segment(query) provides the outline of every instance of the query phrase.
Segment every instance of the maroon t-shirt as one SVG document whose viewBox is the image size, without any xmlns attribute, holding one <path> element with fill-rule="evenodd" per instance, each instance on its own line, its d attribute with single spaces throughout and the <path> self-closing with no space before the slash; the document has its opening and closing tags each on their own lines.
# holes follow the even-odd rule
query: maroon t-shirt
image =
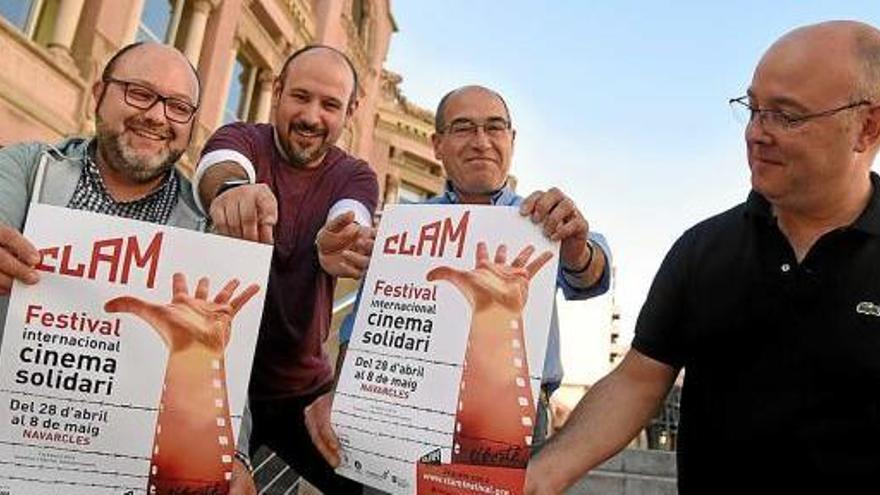
<svg viewBox="0 0 880 495">
<path fill-rule="evenodd" d="M 330 148 L 320 166 L 312 169 L 298 169 L 290 165 L 276 147 L 272 125 L 234 123 L 219 128 L 205 145 L 202 155 L 219 150 L 231 150 L 242 154 L 250 160 L 255 168 L 258 182 L 268 184 L 278 200 L 279 216 L 274 235 L 275 243 L 265 303 L 250 384 L 250 395 L 255 398 L 275 398 L 305 395 L 316 391 L 333 378 L 333 367 L 322 347 L 329 330 L 335 280 L 320 267 L 314 243 L 319 229 L 325 224 L 330 208 L 341 199 L 352 199 L 364 204 L 373 213 L 377 207 L 378 185 L 376 175 L 369 165 L 334 146 Z"/>
</svg>

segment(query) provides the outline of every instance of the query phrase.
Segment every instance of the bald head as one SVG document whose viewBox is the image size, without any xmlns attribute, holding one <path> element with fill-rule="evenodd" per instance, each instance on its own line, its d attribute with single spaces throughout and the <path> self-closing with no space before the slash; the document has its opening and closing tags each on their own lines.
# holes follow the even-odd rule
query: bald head
<svg viewBox="0 0 880 495">
<path fill-rule="evenodd" d="M 446 125 L 447 119 L 446 110 L 450 102 L 462 96 L 470 94 L 480 94 L 487 95 L 499 101 L 503 107 L 508 121 L 511 121 L 509 110 L 506 102 L 500 94 L 495 91 L 485 87 L 477 85 L 467 85 L 453 90 L 449 92 L 441 98 L 435 113 L 435 132 L 442 132 Z"/>
<path fill-rule="evenodd" d="M 105 81 L 111 78 L 117 78 L 119 72 L 129 73 L 132 68 L 143 67 L 153 68 L 157 67 L 166 69 L 178 73 L 189 73 L 185 78 L 189 80 L 189 93 L 193 102 L 198 102 L 200 97 L 200 80 L 196 69 L 186 57 L 177 49 L 167 45 L 153 42 L 137 42 L 125 46 L 113 55 L 107 63 L 102 73 L 102 80 Z"/>
<path fill-rule="evenodd" d="M 288 73 L 291 67 L 300 63 L 339 64 L 350 71 L 352 84 L 349 99 L 349 104 L 356 99 L 358 83 L 359 79 L 355 68 L 349 58 L 342 52 L 335 48 L 325 45 L 308 45 L 291 54 L 287 59 L 282 67 L 278 79 L 282 84 L 282 89 L 286 82 Z"/>
<path fill-rule="evenodd" d="M 768 49 L 761 61 L 762 66 L 769 60 L 777 62 L 784 58 L 789 68 L 798 65 L 802 67 L 809 66 L 814 71 L 820 67 L 822 72 L 831 71 L 834 76 L 850 78 L 854 98 L 876 100 L 880 94 L 880 30 L 870 25 L 854 21 L 830 21 L 797 28 L 784 35 Z"/>
</svg>

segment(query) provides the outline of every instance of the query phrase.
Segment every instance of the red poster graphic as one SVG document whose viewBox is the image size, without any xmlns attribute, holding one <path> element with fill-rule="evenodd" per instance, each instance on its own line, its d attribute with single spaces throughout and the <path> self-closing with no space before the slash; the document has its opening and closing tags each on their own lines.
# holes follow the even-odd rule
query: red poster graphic
<svg viewBox="0 0 880 495">
<path fill-rule="evenodd" d="M 430 207 L 413 205 L 387 211 L 375 243 L 383 252 L 372 260 L 346 362 L 334 402 L 333 421 L 344 448 L 341 473 L 392 493 L 411 494 L 521 493 L 534 429 L 537 393 L 543 361 L 553 297 L 558 246 L 543 238 L 539 230 L 510 208 L 461 206 Z"/>
<path fill-rule="evenodd" d="M 159 494 L 187 493 L 226 494 L 232 473 L 234 443 L 226 381 L 225 351 L 230 339 L 232 320 L 238 312 L 260 289 L 255 283 L 233 298 L 239 284 L 238 280 L 229 281 L 212 300 L 208 301 L 209 279 L 200 279 L 193 295 L 189 294 L 185 275 L 176 272 L 173 277 L 171 303 L 161 306 L 128 295 L 109 300 L 104 307 L 108 313 L 131 313 L 151 326 L 161 338 L 169 353 L 157 418 L 148 483 L 149 492 Z"/>
</svg>

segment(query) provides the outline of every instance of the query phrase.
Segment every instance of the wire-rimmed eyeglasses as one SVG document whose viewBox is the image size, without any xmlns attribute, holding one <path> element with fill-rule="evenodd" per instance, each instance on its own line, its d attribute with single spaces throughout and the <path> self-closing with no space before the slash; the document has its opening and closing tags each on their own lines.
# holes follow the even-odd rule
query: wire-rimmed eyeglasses
<svg viewBox="0 0 880 495">
<path fill-rule="evenodd" d="M 751 123 L 757 118 L 765 128 L 788 130 L 796 129 L 811 120 L 832 115 L 850 109 L 873 104 L 868 100 L 861 100 L 838 107 L 818 112 L 802 115 L 793 114 L 782 110 L 757 108 L 749 102 L 749 95 L 731 99 L 729 103 L 737 120 L 746 124 Z"/>
</svg>

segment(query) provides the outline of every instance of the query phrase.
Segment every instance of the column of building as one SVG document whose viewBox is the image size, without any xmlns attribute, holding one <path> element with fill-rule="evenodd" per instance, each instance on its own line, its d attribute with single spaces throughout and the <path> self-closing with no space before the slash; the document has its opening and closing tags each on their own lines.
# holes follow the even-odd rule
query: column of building
<svg viewBox="0 0 880 495">
<path fill-rule="evenodd" d="M 50 41 L 48 45 L 50 52 L 63 61 L 68 63 L 72 63 L 71 50 L 79 21 L 83 8 L 85 0 L 60 0 L 54 27 Z"/>
<path fill-rule="evenodd" d="M 212 0 L 194 0 L 192 10 L 186 32 L 187 34 L 183 44 L 183 53 L 190 61 L 194 66 L 198 66 L 200 58 L 209 16 L 214 7 Z"/>
<path fill-rule="evenodd" d="M 261 69 L 257 78 L 256 105 L 256 109 L 254 114 L 256 122 L 264 123 L 270 121 L 272 102 L 272 93 L 274 76 L 271 70 Z"/>
</svg>

